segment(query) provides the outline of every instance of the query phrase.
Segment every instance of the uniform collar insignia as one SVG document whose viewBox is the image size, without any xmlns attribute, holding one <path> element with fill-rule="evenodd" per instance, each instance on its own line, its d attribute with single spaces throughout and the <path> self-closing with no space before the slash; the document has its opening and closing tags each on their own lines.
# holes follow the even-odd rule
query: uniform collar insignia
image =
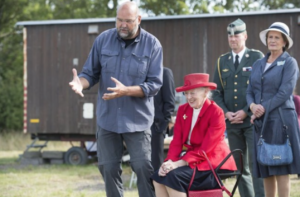
<svg viewBox="0 0 300 197">
<path fill-rule="evenodd" d="M 228 58 L 230 61 L 231 57 L 231 56 L 229 56 Z"/>
<path fill-rule="evenodd" d="M 246 55 L 245 53 L 245 57 L 248 58 L 249 56 L 248 52 Z"/>
</svg>

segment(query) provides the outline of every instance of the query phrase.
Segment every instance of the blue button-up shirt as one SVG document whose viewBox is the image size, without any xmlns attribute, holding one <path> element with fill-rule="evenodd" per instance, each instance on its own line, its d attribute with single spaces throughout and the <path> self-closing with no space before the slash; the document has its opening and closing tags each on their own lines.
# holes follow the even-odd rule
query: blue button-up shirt
<svg viewBox="0 0 300 197">
<path fill-rule="evenodd" d="M 125 133 L 139 131 L 143 131 L 150 128 L 154 117 L 154 110 L 153 97 L 159 90 L 162 84 L 162 75 L 163 71 L 162 62 L 163 60 L 162 47 L 158 39 L 139 27 L 140 33 L 136 38 L 134 42 L 125 48 L 125 43 L 118 35 L 116 28 L 103 31 L 96 39 L 79 77 L 83 77 L 88 80 L 90 87 L 99 82 L 98 98 L 97 103 L 97 123 L 101 128 L 118 133 Z M 145 96 L 141 98 L 137 97 L 124 96 L 110 100 L 102 100 L 103 93 L 108 93 L 107 88 L 117 86 L 110 78 L 114 77 L 126 86 L 141 86 Z"/>
</svg>

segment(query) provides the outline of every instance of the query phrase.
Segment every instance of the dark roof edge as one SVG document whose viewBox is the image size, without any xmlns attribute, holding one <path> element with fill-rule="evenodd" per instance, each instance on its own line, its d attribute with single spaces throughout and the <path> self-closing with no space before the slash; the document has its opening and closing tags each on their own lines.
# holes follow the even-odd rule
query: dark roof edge
<svg viewBox="0 0 300 197">
<path fill-rule="evenodd" d="M 260 15 L 277 14 L 295 13 L 299 13 L 300 15 L 300 9 L 282 9 L 280 10 L 275 10 L 259 11 L 245 12 L 233 13 L 211 14 L 207 14 L 185 15 L 164 16 L 146 17 L 142 17 L 142 20 L 172 20 L 174 19 L 203 18 L 220 17 L 237 16 Z M 97 23 L 114 22 L 116 18 L 90 18 L 86 19 L 75 19 L 53 20 L 31 21 L 21 21 L 16 23 L 16 26 L 23 26 L 42 25 L 49 25 L 66 24 L 70 24 L 91 23 Z"/>
</svg>

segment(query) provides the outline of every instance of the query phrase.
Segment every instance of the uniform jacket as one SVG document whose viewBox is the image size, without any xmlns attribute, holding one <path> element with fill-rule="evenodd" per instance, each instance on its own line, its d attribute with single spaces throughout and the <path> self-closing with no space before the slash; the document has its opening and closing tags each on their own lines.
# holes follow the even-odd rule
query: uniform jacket
<svg viewBox="0 0 300 197">
<path fill-rule="evenodd" d="M 247 105 L 246 96 L 246 92 L 249 81 L 249 77 L 251 73 L 253 63 L 258 59 L 262 58 L 263 54 L 259 51 L 251 49 L 246 48 L 245 52 L 237 69 L 235 71 L 232 52 L 227 53 L 219 57 L 216 63 L 214 77 L 214 81 L 217 85 L 217 89 L 213 93 L 213 99 L 223 110 L 225 115 L 228 111 L 235 112 L 242 109 L 249 115 L 243 120 L 245 121 L 241 124 L 232 124 L 226 119 L 227 128 L 243 128 L 251 126 L 250 119 L 251 113 Z"/>
<path fill-rule="evenodd" d="M 202 154 L 202 150 L 204 150 L 209 158 L 214 168 L 230 153 L 229 147 L 227 145 L 224 139 L 224 132 L 225 128 L 224 115 L 222 109 L 212 101 L 206 99 L 201 110 L 192 132 L 190 141 L 191 145 L 186 144 L 191 126 L 193 113 L 193 108 L 190 107 L 188 103 L 180 106 L 177 113 L 176 121 L 174 127 L 174 136 L 169 148 L 169 151 L 166 160 L 170 160 L 175 161 L 182 159 L 188 162 L 190 167 L 193 168 L 197 166 L 198 170 L 211 170 L 207 162 Z M 236 166 L 234 161 L 232 157 L 223 165 L 221 169 L 236 170 Z M 187 149 L 185 156 L 180 157 L 182 150 L 184 145 Z"/>
</svg>

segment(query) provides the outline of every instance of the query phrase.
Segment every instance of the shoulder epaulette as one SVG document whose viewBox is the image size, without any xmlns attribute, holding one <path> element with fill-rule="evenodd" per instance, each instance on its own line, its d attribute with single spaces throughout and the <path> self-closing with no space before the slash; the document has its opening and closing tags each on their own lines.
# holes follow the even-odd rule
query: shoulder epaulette
<svg viewBox="0 0 300 197">
<path fill-rule="evenodd" d="M 223 88 L 224 88 L 224 87 L 221 75 L 220 68 L 220 59 L 224 56 L 230 53 L 231 52 L 226 52 L 228 53 L 223 54 L 218 58 L 217 65 L 218 72 L 221 84 Z"/>
<path fill-rule="evenodd" d="M 263 54 L 260 50 L 252 49 L 249 50 L 253 52 L 262 53 Z"/>
<path fill-rule="evenodd" d="M 259 50 L 254 49 L 250 49 L 251 52 L 259 53 L 263 56 L 261 57 L 264 57 L 264 54 Z"/>
<path fill-rule="evenodd" d="M 227 55 L 231 53 L 232 52 L 228 52 L 226 53 L 221 55 L 218 59 L 217 65 L 218 71 L 219 76 L 222 87 L 224 88 L 224 87 L 221 75 L 220 66 L 220 60 L 222 57 Z"/>
<path fill-rule="evenodd" d="M 231 53 L 232 52 L 228 52 L 224 54 L 223 54 L 218 58 L 220 58 L 226 55 Z"/>
</svg>

